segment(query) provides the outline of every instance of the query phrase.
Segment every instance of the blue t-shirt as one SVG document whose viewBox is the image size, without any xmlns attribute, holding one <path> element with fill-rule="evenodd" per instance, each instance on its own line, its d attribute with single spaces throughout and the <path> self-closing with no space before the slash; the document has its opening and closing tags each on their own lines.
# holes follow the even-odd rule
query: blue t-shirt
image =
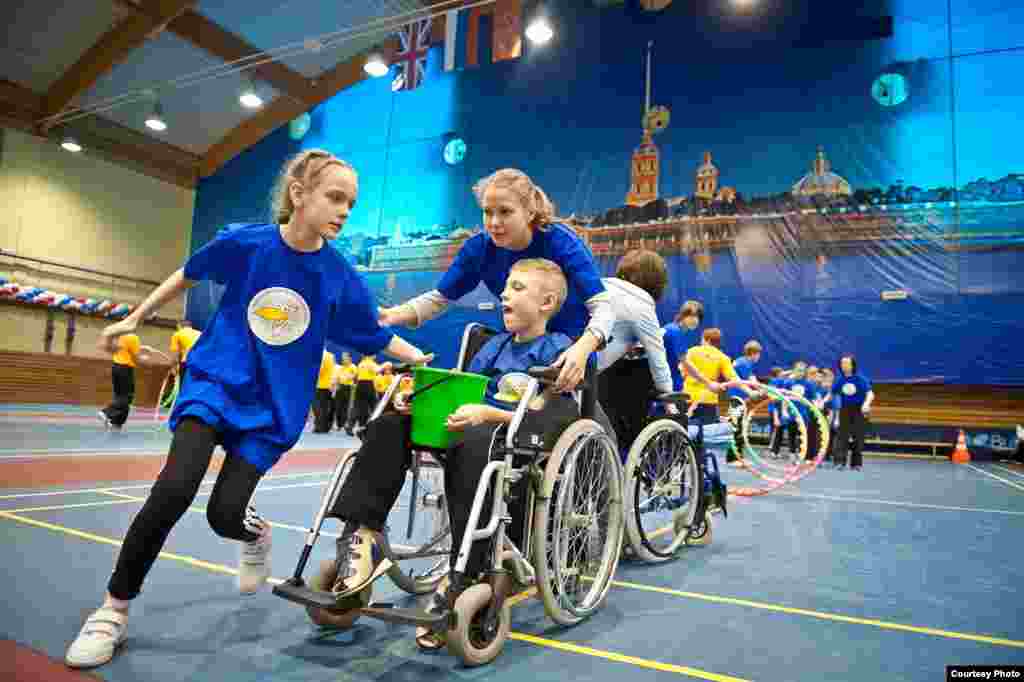
<svg viewBox="0 0 1024 682">
<path fill-rule="evenodd" d="M 487 234 L 481 233 L 466 240 L 448 270 L 442 277 L 436 289 L 451 302 L 471 293 L 481 281 L 494 296 L 500 297 L 513 264 L 522 259 L 545 258 L 559 265 L 565 274 L 568 284 L 568 296 L 561 309 L 548 323 L 549 332 L 562 332 L 572 338 L 579 338 L 591 318 L 584 302 L 606 290 L 589 249 L 572 230 L 564 225 L 556 223 L 534 231 L 530 245 L 522 251 L 513 251 L 496 246 Z"/>
<path fill-rule="evenodd" d="M 683 390 L 684 381 L 679 368 L 680 363 L 689 348 L 700 344 L 700 335 L 697 329 L 690 330 L 674 322 L 664 326 L 663 343 L 665 348 L 666 356 L 672 376 L 673 386 L 673 391 L 678 392 Z"/>
<path fill-rule="evenodd" d="M 748 380 L 754 375 L 754 363 L 748 356 L 743 356 L 733 361 L 733 367 L 738 377 L 744 380 Z M 747 399 L 747 394 L 743 389 L 737 388 L 730 388 L 727 392 L 729 396 L 734 396 L 743 399 Z"/>
<path fill-rule="evenodd" d="M 367 353 L 377 353 L 388 345 L 395 334 L 379 326 L 376 304 L 365 282 L 340 253 L 326 244 L 317 252 L 301 253 L 285 244 L 277 225 L 256 224 L 226 230 L 191 256 L 183 268 L 188 280 L 212 280 L 226 286 L 218 308 L 189 355 L 188 369 L 199 381 L 185 383 L 169 422 L 172 431 L 183 416 L 216 417 L 218 430 L 255 433 L 269 445 L 262 454 L 240 453 L 263 470 L 269 469 L 284 452 L 291 448 L 301 435 L 313 397 L 326 340 Z"/>
<path fill-rule="evenodd" d="M 786 408 L 786 404 L 780 401 L 772 401 L 769 405 L 769 415 L 774 416 L 777 412 L 779 416 L 780 425 L 785 425 L 793 421 L 793 414 Z M 769 381 L 769 385 L 784 390 L 790 390 L 792 387 L 792 381 L 788 379 L 779 377 Z"/>
<path fill-rule="evenodd" d="M 791 382 L 790 390 L 813 404 L 820 397 L 821 393 L 820 387 L 815 383 L 806 378 L 802 378 Z M 793 402 L 804 421 L 808 424 L 811 414 L 810 409 L 803 403 L 798 401 Z"/>
<path fill-rule="evenodd" d="M 847 376 L 840 372 L 835 381 L 832 388 L 832 392 L 834 396 L 838 396 L 840 406 L 862 406 L 872 386 L 870 381 L 860 373 Z"/>
<path fill-rule="evenodd" d="M 493 336 L 473 358 L 468 369 L 469 372 L 481 374 L 491 377 L 486 393 L 485 399 L 488 404 L 506 410 L 515 410 L 515 403 L 495 400 L 501 378 L 510 373 L 525 373 L 531 366 L 548 366 L 557 359 L 560 354 L 572 345 L 571 339 L 563 333 L 549 333 L 526 342 L 516 342 L 512 334 L 507 332 Z"/>
</svg>

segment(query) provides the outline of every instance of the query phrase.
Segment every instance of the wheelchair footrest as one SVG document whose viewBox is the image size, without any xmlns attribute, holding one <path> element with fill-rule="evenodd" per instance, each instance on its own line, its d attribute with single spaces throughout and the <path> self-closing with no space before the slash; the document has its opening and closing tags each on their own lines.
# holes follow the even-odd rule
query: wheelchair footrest
<svg viewBox="0 0 1024 682">
<path fill-rule="evenodd" d="M 374 603 L 359 610 L 362 615 L 397 624 L 409 624 L 443 630 L 447 628 L 450 614 L 446 612 L 432 613 L 423 610 L 406 608 L 399 608 L 387 603 Z"/>
<path fill-rule="evenodd" d="M 330 592 L 313 590 L 303 584 L 296 584 L 293 579 L 274 586 L 272 592 L 277 596 L 302 605 L 329 610 L 337 610 L 338 606 L 335 596 Z"/>
</svg>

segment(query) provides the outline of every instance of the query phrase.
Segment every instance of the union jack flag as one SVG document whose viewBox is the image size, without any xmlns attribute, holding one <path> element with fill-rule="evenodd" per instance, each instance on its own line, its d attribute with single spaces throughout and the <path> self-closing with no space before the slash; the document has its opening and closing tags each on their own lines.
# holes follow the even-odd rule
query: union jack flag
<svg viewBox="0 0 1024 682">
<path fill-rule="evenodd" d="M 411 90 L 417 87 L 425 77 L 427 50 L 429 45 L 431 18 L 413 22 L 403 27 L 399 32 L 401 48 L 395 59 L 398 66 L 398 72 L 392 84 L 392 90 Z"/>
</svg>

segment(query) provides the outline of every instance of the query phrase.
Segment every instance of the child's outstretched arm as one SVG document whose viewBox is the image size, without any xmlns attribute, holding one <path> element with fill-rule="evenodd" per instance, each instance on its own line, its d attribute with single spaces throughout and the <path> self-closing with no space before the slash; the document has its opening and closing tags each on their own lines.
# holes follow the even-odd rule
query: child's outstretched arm
<svg viewBox="0 0 1024 682">
<path fill-rule="evenodd" d="M 487 423 L 510 423 L 514 415 L 514 412 L 500 409 L 489 405 L 479 404 L 465 405 L 460 407 L 447 418 L 446 425 L 449 430 L 456 431 L 461 431 L 471 426 L 475 426 Z"/>
<path fill-rule="evenodd" d="M 104 328 L 98 340 L 98 345 L 101 350 L 113 353 L 116 349 L 115 344 L 118 337 L 135 331 L 139 324 L 151 314 L 192 286 L 194 282 L 185 278 L 183 269 L 178 269 L 161 284 L 136 308 L 125 319 Z"/>
</svg>

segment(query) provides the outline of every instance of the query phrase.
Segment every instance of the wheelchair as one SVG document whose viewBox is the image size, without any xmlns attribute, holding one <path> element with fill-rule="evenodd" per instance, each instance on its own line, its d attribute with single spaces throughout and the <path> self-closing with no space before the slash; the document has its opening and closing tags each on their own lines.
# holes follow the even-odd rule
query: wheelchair
<svg viewBox="0 0 1024 682">
<path fill-rule="evenodd" d="M 733 427 L 728 424 L 690 426 L 687 414 L 689 396 L 684 393 L 659 394 L 655 391 L 646 356 L 639 351 L 625 355 L 599 377 L 600 400 L 623 444 L 625 536 L 631 553 L 646 563 L 660 563 L 675 558 L 684 545 L 708 545 L 712 541 L 713 514 L 720 511 L 727 517 L 727 487 L 722 481 L 715 450 L 720 445 L 732 443 Z M 649 400 L 618 400 L 621 395 L 648 396 Z M 669 413 L 667 405 L 675 405 L 676 414 Z"/>
<path fill-rule="evenodd" d="M 427 519 L 411 547 L 391 545 L 385 531 L 381 549 L 396 565 L 388 575 L 404 590 L 418 595 L 431 591 L 451 568 L 453 583 L 466 588 L 449 592 L 448 608 L 435 612 L 370 602 L 369 585 L 354 604 L 339 605 L 331 591 L 333 561 L 326 561 L 307 586 L 302 576 L 328 510 L 339 493 L 355 453 L 344 454 L 334 469 L 292 578 L 274 587 L 274 594 L 306 606 L 312 620 L 319 625 L 346 627 L 360 616 L 428 628 L 445 639 L 448 650 L 469 666 L 485 665 L 500 654 L 511 628 L 509 596 L 516 590 L 536 587 L 548 616 L 560 625 L 575 625 L 602 608 L 618 565 L 623 532 L 622 469 L 614 441 L 593 418 L 593 391 L 585 389 L 576 396 L 581 405 L 581 417 L 566 428 L 548 449 L 541 436 L 518 433 L 531 401 L 557 377 L 557 370 L 533 367 L 510 424 L 497 426 L 492 437 L 490 458 L 477 485 L 465 536 L 453 540 L 459 544 L 454 567 L 449 567 L 451 541 L 443 490 L 421 491 L 422 473 L 443 466 L 445 452 L 413 445 L 412 491 L 407 530 L 415 526 L 414 517 L 425 512 Z M 522 549 L 507 537 L 510 496 L 522 481 L 526 503 Z M 473 323 L 464 332 L 457 368 L 463 368 L 495 332 Z M 488 568 L 479 580 L 464 573 L 473 541 L 490 539 Z M 376 419 L 390 403 L 409 366 L 395 368 L 395 378 L 372 415 Z M 406 572 L 396 567 L 427 557 L 434 559 L 425 570 Z M 485 500 L 492 489 L 489 523 L 480 528 Z"/>
</svg>

